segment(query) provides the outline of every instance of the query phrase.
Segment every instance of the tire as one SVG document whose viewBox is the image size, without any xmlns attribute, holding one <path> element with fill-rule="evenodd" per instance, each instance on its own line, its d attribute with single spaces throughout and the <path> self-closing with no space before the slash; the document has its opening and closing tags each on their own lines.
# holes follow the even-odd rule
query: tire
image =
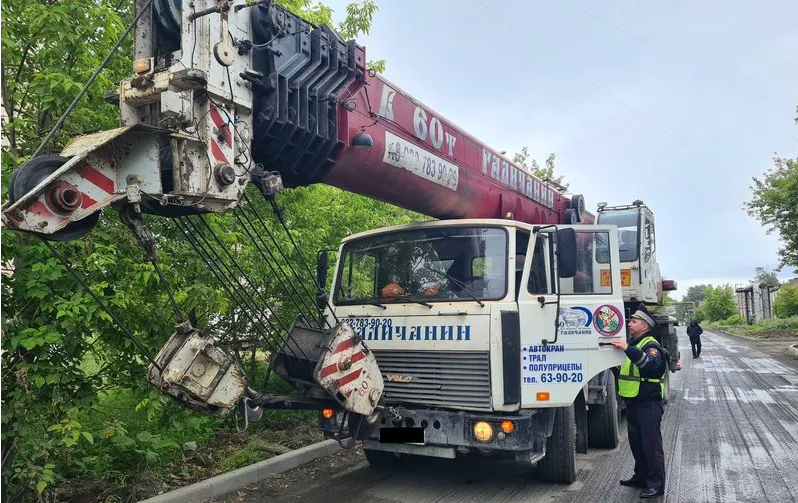
<svg viewBox="0 0 798 503">
<path fill-rule="evenodd" d="M 363 449 L 366 459 L 370 465 L 376 468 L 393 468 L 403 463 L 404 457 L 400 454 L 391 452 L 367 449 Z"/>
<path fill-rule="evenodd" d="M 556 408 L 552 435 L 547 439 L 545 456 L 538 464 L 538 469 L 542 479 L 549 482 L 563 484 L 572 484 L 576 478 L 575 459 L 576 429 L 574 405 L 567 407 Z"/>
<path fill-rule="evenodd" d="M 607 448 L 614 448 L 618 446 L 620 435 L 620 430 L 619 424 L 620 418 L 620 412 L 618 405 L 616 385 L 615 377 L 612 371 L 608 371 L 607 388 L 607 396 L 604 404 L 591 405 L 588 414 L 588 444 L 590 447 Z"/>
</svg>

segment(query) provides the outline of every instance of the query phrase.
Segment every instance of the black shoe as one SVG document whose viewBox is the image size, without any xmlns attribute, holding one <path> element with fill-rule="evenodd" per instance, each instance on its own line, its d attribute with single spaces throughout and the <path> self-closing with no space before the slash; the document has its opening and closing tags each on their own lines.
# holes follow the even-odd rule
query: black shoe
<svg viewBox="0 0 798 503">
<path fill-rule="evenodd" d="M 658 497 L 664 495 L 664 489 L 660 489 L 646 488 L 640 493 L 640 497 L 645 499 Z"/>
<path fill-rule="evenodd" d="M 698 355 L 693 355 L 693 359 L 699 358 L 698 357 Z"/>
<path fill-rule="evenodd" d="M 628 487 L 645 488 L 645 484 L 637 479 L 633 477 L 632 478 L 625 480 L 623 480 L 619 481 L 620 485 L 626 486 Z"/>
</svg>

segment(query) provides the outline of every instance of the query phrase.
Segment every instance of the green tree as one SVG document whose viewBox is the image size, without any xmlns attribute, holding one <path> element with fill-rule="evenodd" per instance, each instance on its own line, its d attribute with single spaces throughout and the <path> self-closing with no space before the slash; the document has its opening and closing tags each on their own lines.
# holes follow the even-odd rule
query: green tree
<svg viewBox="0 0 798 503">
<path fill-rule="evenodd" d="M 187 428 L 174 422 L 185 415 L 177 405 L 159 396 L 146 382 L 147 361 L 116 324 L 50 253 L 38 238 L 2 229 L 4 275 L 2 283 L 2 470 L 4 498 L 12 502 L 39 493 L 68 478 L 111 467 L 142 468 L 152 465 L 154 436 L 128 439 L 125 410 L 132 416 L 135 408 L 151 411 L 152 428 L 166 432 Z M 7 182 L 15 166 L 30 156 L 132 19 L 132 2 L 113 0 L 27 2 L 20 0 L 2 2 L 2 100 L 9 119 L 3 126 L 3 137 L 9 141 L 2 153 L 2 200 L 7 198 Z M 174 328 L 176 318 L 157 275 L 113 210 L 107 209 L 93 232 L 80 241 L 55 245 L 101 299 L 117 315 L 150 355 L 156 354 Z M 279 242 L 273 247 L 287 250 L 287 261 L 300 272 L 303 260 L 312 261 L 316 249 L 334 247 L 350 228 L 355 231 L 390 223 L 406 223 L 422 216 L 327 187 L 318 186 L 284 192 L 277 197 L 301 251 L 294 250 L 265 201 L 253 190 L 248 194 Z M 157 237 L 158 260 L 182 313 L 194 312 L 198 326 L 233 344 L 243 328 L 236 314 L 247 308 L 228 295 L 171 220 L 145 218 Z M 118 126 L 118 110 L 101 98 L 130 72 L 131 41 L 127 42 L 76 108 L 44 153 L 58 152 L 69 136 Z M 226 247 L 236 250 L 238 260 L 277 306 L 272 318 L 289 323 L 298 311 L 239 222 L 230 214 L 204 217 Z M 134 397 L 130 406 L 104 424 L 83 420 L 120 389 Z M 351 36 L 368 31 L 376 6 L 368 0 L 349 8 L 342 24 Z M 288 7 L 318 23 L 330 23 L 332 10 L 309 0 L 285 0 Z M 310 280 L 304 274 L 297 282 Z"/>
<path fill-rule="evenodd" d="M 733 288 L 727 284 L 720 286 L 708 286 L 705 291 L 704 300 L 699 309 L 703 319 L 712 322 L 724 320 L 736 313 L 737 313 L 737 306 L 735 301 Z"/>
<path fill-rule="evenodd" d="M 767 228 L 769 233 L 776 231 L 784 244 L 779 250 L 780 266 L 789 266 L 798 269 L 798 159 L 791 159 L 774 156 L 774 167 L 767 171 L 761 179 L 753 177 L 752 192 L 752 199 L 745 203 L 744 207 L 749 215 L 757 219 Z"/>
<path fill-rule="evenodd" d="M 763 267 L 757 267 L 755 270 L 754 282 L 758 285 L 764 283 L 768 286 L 776 286 L 780 283 L 776 272 Z"/>
<path fill-rule="evenodd" d="M 682 300 L 684 302 L 694 302 L 695 304 L 699 304 L 704 300 L 706 288 L 711 285 L 702 284 L 689 287 L 687 291 Z"/>
<path fill-rule="evenodd" d="M 798 286 L 790 284 L 783 284 L 779 290 L 774 301 L 774 311 L 777 317 L 782 318 L 788 318 L 794 316 L 798 316 Z"/>
<path fill-rule="evenodd" d="M 527 147 L 525 145 L 521 150 L 513 156 L 512 161 L 517 165 L 529 169 L 537 177 L 545 181 L 550 181 L 567 189 L 569 185 L 564 182 L 564 176 L 555 176 L 555 153 L 550 153 L 545 162 L 545 167 L 541 167 L 537 161 L 530 154 Z"/>
</svg>

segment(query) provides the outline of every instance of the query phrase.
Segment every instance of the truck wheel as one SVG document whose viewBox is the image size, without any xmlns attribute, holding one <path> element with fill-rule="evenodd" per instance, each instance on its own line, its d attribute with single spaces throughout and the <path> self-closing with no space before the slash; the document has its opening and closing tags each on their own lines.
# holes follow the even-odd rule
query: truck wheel
<svg viewBox="0 0 798 503">
<path fill-rule="evenodd" d="M 619 442 L 619 410 L 617 400 L 617 394 L 614 374 L 609 370 L 607 382 L 607 396 L 604 404 L 599 404 L 591 405 L 588 414 L 588 445 L 591 447 L 608 448 L 615 448 Z"/>
<path fill-rule="evenodd" d="M 576 425 L 574 405 L 567 407 L 556 408 L 552 435 L 547 439 L 545 456 L 538 464 L 538 469 L 542 479 L 549 482 L 567 484 L 573 483 L 576 477 L 575 460 Z"/>
<path fill-rule="evenodd" d="M 377 468 L 392 468 L 401 464 L 405 460 L 401 454 L 391 452 L 367 449 L 364 449 L 365 456 L 369 464 Z"/>
</svg>

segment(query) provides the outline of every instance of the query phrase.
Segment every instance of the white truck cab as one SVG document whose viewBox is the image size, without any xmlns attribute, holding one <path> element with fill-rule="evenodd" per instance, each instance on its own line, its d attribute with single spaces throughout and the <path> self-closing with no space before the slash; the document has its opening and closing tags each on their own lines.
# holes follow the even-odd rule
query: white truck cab
<svg viewBox="0 0 798 503">
<path fill-rule="evenodd" d="M 595 432 L 594 444 L 617 444 L 617 412 L 615 404 L 615 380 L 610 369 L 619 366 L 626 357 L 609 343 L 626 339 L 616 228 L 612 226 L 535 226 L 510 220 L 478 219 L 430 222 L 379 229 L 346 237 L 341 245 L 328 306 L 339 320 L 349 323 L 375 356 L 386 385 L 380 407 L 372 416 L 361 421 L 353 434 L 364 441 L 367 457 L 374 463 L 395 462 L 403 453 L 453 458 L 459 453 L 476 451 L 511 454 L 522 460 L 550 462 L 550 480 L 568 482 L 574 477 L 573 448 L 586 449 L 589 433 Z M 342 413 L 321 422 L 324 430 L 332 434 L 341 429 Z"/>
</svg>

